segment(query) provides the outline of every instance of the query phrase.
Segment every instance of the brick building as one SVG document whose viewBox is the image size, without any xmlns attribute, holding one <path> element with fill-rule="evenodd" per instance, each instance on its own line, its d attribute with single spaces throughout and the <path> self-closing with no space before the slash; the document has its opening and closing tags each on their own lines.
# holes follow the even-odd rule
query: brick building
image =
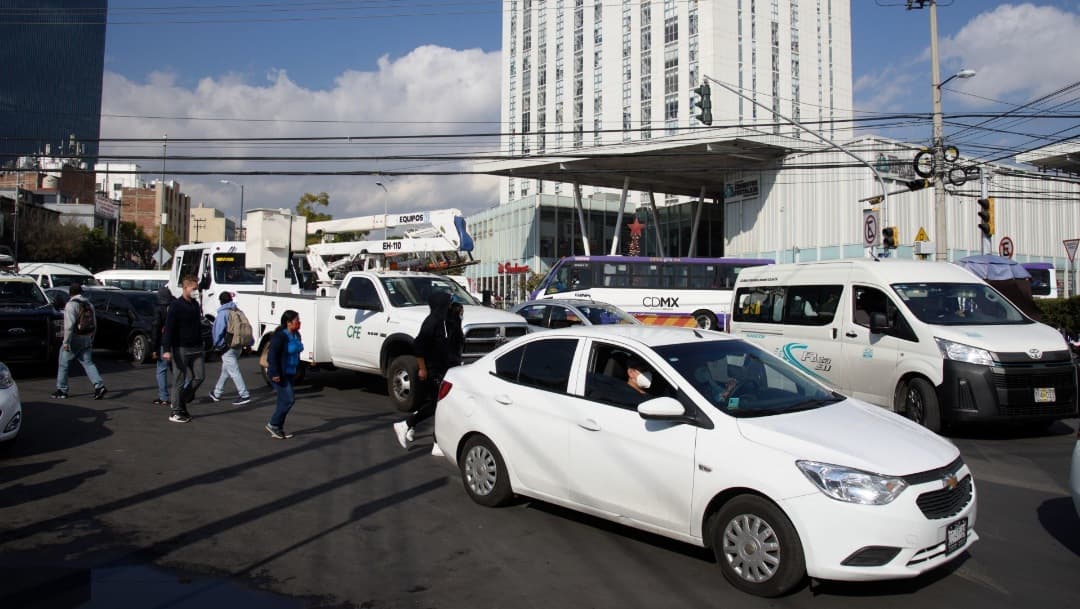
<svg viewBox="0 0 1080 609">
<path fill-rule="evenodd" d="M 155 181 L 150 187 L 123 187 L 121 194 L 121 221 L 135 223 L 151 241 L 156 243 L 158 238 L 158 229 L 162 213 L 167 214 L 167 227 L 176 235 L 179 244 L 183 244 L 189 242 L 189 222 L 191 203 L 190 197 L 180 191 L 180 184 L 175 181 L 165 182 Z"/>
</svg>

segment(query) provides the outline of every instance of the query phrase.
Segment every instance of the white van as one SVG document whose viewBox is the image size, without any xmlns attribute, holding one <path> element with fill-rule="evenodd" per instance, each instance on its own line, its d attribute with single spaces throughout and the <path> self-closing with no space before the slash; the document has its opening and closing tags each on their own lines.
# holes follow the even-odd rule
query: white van
<svg viewBox="0 0 1080 609">
<path fill-rule="evenodd" d="M 33 277 L 36 283 L 43 289 L 69 286 L 74 283 L 79 283 L 83 285 L 96 285 L 96 281 L 92 273 L 84 267 L 76 264 L 60 263 L 30 262 L 19 265 L 19 274 Z"/>
<path fill-rule="evenodd" d="M 135 290 L 156 291 L 161 287 L 167 285 L 170 277 L 170 271 L 162 270 L 118 269 L 102 271 L 94 275 L 95 279 L 102 285 L 124 289 Z"/>
<path fill-rule="evenodd" d="M 979 420 L 1013 420 L 1046 421 L 1077 416 L 1077 371 L 1060 333 L 1025 316 L 997 291 L 965 269 L 947 262 L 848 260 L 744 268 L 738 277 L 733 305 L 732 332 L 742 338 L 761 344 L 797 368 L 850 396 L 901 412 L 932 430 L 939 431 L 943 422 Z"/>
</svg>

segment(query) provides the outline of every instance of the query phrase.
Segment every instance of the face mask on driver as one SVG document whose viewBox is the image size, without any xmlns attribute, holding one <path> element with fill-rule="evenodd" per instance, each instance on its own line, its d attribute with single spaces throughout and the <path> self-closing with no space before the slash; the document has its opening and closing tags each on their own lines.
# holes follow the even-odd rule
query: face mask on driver
<svg viewBox="0 0 1080 609">
<path fill-rule="evenodd" d="M 651 386 L 651 372 L 639 372 L 636 379 L 636 383 L 639 388 L 643 390 L 648 390 Z"/>
</svg>

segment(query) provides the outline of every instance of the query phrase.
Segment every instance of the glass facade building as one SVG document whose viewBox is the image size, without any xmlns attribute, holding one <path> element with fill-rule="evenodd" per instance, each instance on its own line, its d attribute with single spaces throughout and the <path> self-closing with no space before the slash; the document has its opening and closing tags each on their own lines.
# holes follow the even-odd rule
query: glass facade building
<svg viewBox="0 0 1080 609">
<path fill-rule="evenodd" d="M 80 156 L 91 159 L 97 155 L 101 108 L 108 0 L 0 0 L 0 63 L 3 67 L 4 82 L 0 90 L 0 165 L 10 165 L 20 156 L 48 152 L 53 156 Z"/>
</svg>

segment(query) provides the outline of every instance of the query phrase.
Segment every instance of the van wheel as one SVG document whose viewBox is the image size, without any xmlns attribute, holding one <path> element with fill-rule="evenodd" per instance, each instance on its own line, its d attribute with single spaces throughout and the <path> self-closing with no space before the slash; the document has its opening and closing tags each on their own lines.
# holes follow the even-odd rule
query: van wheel
<svg viewBox="0 0 1080 609">
<path fill-rule="evenodd" d="M 751 594 L 764 597 L 776 597 L 790 592 L 804 580 L 806 574 L 804 553 L 797 531 L 780 508 L 760 496 L 747 494 L 736 497 L 729 501 L 710 519 L 707 531 L 709 543 L 724 576 L 734 587 Z"/>
<path fill-rule="evenodd" d="M 386 373 L 388 395 L 399 412 L 411 412 L 416 410 L 419 391 L 418 367 L 415 357 L 408 355 L 402 355 L 393 359 Z"/>
<path fill-rule="evenodd" d="M 903 412 L 913 421 L 936 433 L 940 433 L 942 428 L 941 417 L 937 396 L 932 385 L 925 379 L 918 377 L 909 380 L 904 384 L 901 393 L 901 398 L 903 402 Z"/>
<path fill-rule="evenodd" d="M 712 312 L 705 310 L 698 310 L 692 314 L 698 328 L 709 330 L 718 330 L 719 326 L 718 322 L 715 316 Z"/>
</svg>

